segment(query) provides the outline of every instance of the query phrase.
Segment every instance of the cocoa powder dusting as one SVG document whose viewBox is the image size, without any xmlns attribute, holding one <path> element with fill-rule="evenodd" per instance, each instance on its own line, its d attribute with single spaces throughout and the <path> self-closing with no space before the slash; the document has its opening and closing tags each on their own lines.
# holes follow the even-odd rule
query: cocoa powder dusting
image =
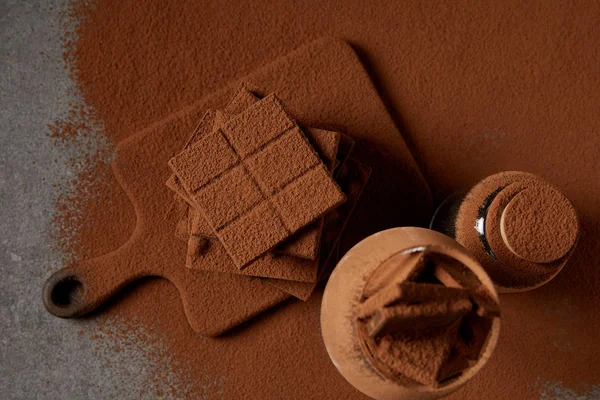
<svg viewBox="0 0 600 400">
<path fill-rule="evenodd" d="M 86 108 L 74 106 L 72 115 L 51 125 L 49 131 L 59 144 L 77 142 L 82 154 L 86 154 L 85 135 L 96 135 L 98 129 L 107 139 L 106 149 L 229 82 L 314 39 L 328 34 L 349 41 L 357 51 L 421 167 L 438 202 L 455 190 L 468 187 L 487 175 L 504 169 L 535 172 L 562 189 L 580 214 L 582 232 L 577 251 L 558 278 L 535 292 L 502 296 L 502 334 L 491 361 L 465 388 L 450 396 L 454 399 L 483 398 L 538 398 L 544 385 L 557 383 L 578 394 L 599 382 L 600 354 L 596 345 L 600 307 L 599 271 L 594 262 L 600 253 L 599 122 L 595 112 L 600 101 L 599 3 L 561 5 L 553 2 L 461 4 L 454 1 L 399 5 L 392 1 L 366 5 L 358 1 L 340 5 L 323 1 L 234 3 L 148 0 L 143 5 L 133 0 L 75 1 L 64 17 L 74 29 L 64 34 L 65 58 Z M 188 326 L 178 291 L 165 279 L 146 279 L 102 309 L 98 325 L 109 333 L 118 320 L 120 336 L 143 327 L 150 337 L 158 338 L 166 351 L 155 354 L 155 366 L 170 366 L 181 380 L 175 383 L 158 373 L 151 387 L 162 388 L 166 397 L 281 398 L 364 398 L 336 371 L 323 347 L 319 324 L 320 290 L 306 302 L 290 301 L 219 338 L 202 339 Z M 74 163 L 87 163 L 57 206 L 55 226 L 59 244 L 72 262 L 110 252 L 127 241 L 137 221 L 131 204 L 108 167 L 111 152 L 74 158 Z M 342 248 L 356 241 L 358 233 L 350 233 L 341 239 Z M 390 185 L 407 185 L 388 176 Z"/>
</svg>

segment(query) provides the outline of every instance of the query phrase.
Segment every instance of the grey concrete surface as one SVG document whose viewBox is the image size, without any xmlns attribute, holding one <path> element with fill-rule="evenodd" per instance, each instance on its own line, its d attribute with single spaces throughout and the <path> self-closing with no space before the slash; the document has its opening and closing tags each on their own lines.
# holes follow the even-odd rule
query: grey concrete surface
<svg viewBox="0 0 600 400">
<path fill-rule="evenodd" d="M 64 183 L 73 178 L 74 172 L 66 159 L 77 152 L 78 148 L 58 149 L 46 135 L 47 124 L 66 114 L 73 86 L 61 58 L 59 13 L 69 4 L 63 0 L 1 0 L 0 5 L 0 269 L 0 399 L 105 399 L 140 398 L 141 391 L 147 393 L 144 398 L 158 398 L 145 386 L 152 373 L 148 351 L 129 341 L 126 351 L 114 352 L 115 338 L 109 334 L 106 340 L 93 339 L 87 334 L 80 334 L 93 328 L 94 320 L 61 320 L 48 314 L 41 303 L 41 287 L 50 272 L 61 267 L 61 257 L 52 250 L 53 244 L 50 234 L 53 205 L 58 194 L 53 184 Z M 94 146 L 102 146 L 100 139 Z"/>
</svg>

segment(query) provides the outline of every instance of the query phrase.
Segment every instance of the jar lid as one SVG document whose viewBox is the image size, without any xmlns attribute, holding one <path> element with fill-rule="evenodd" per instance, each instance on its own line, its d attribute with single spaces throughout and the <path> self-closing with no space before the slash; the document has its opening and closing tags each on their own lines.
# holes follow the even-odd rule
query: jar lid
<svg viewBox="0 0 600 400">
<path fill-rule="evenodd" d="M 525 260 L 536 263 L 551 263 L 563 257 L 571 250 L 577 239 L 579 229 L 577 215 L 570 201 L 561 193 L 549 185 L 541 185 L 535 184 L 516 194 L 505 207 L 502 213 L 500 221 L 500 232 L 503 242 L 512 253 Z"/>
</svg>

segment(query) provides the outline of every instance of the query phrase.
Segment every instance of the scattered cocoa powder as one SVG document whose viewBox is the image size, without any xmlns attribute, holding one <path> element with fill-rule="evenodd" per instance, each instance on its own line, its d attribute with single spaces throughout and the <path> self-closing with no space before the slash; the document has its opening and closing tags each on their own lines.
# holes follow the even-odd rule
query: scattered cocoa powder
<svg viewBox="0 0 600 400">
<path fill-rule="evenodd" d="M 533 292 L 503 297 L 503 331 L 495 356 L 475 379 L 451 398 L 539 398 L 537 382 L 558 381 L 577 392 L 597 381 L 600 359 L 595 343 L 600 319 L 598 303 L 600 272 L 592 262 L 600 252 L 599 165 L 599 122 L 594 113 L 600 100 L 598 24 L 599 3 L 530 2 L 488 3 L 485 7 L 453 1 L 399 5 L 392 1 L 367 5 L 347 3 L 342 11 L 335 2 L 237 3 L 235 7 L 209 2 L 147 0 L 142 8 L 136 0 L 76 1 L 65 17 L 81 21 L 74 32 L 65 33 L 66 59 L 85 102 L 95 110 L 91 120 L 102 120 L 106 136 L 115 143 L 229 81 L 321 35 L 328 34 L 348 39 L 360 55 L 420 163 L 438 201 L 498 170 L 520 169 L 538 173 L 564 190 L 581 214 L 583 231 L 579 246 L 564 272 L 551 283 Z M 361 398 L 360 394 L 340 377 L 323 350 L 318 323 L 319 295 L 306 303 L 294 302 L 221 339 L 208 341 L 197 337 L 186 324 L 177 290 L 164 279 L 145 280 L 103 311 L 109 321 L 120 317 L 161 337 L 192 386 L 191 392 L 231 397 L 296 398 L 310 393 L 315 398 Z M 132 234 L 136 220 L 133 208 L 104 161 L 97 161 L 78 180 L 58 210 L 56 228 L 61 243 L 69 241 L 66 254 L 75 260 L 100 255 L 119 247 Z M 60 140 L 70 140 L 80 132 L 77 121 L 53 126 Z M 342 241 L 343 249 L 356 242 L 361 233 L 349 231 Z M 398 214 L 412 209 L 399 204 Z M 157 376 L 156 387 L 168 385 Z M 208 375 L 215 377 L 213 385 L 206 382 Z M 398 183 L 391 173 L 389 184 Z"/>
<path fill-rule="evenodd" d="M 172 202 L 172 193 L 163 185 L 168 177 L 167 160 L 182 148 L 193 126 L 209 107 L 221 106 L 240 82 L 232 82 L 228 87 L 120 143 L 114 168 L 120 183 L 129 194 L 138 215 L 138 225 L 133 238 L 115 254 L 76 266 L 81 271 L 83 265 L 90 284 L 94 284 L 90 291 L 96 305 L 127 283 L 144 275 L 167 276 L 180 290 L 187 318 L 195 330 L 204 334 L 213 335 L 238 324 L 245 319 L 283 300 L 287 295 L 274 287 L 269 291 L 254 279 L 252 293 L 238 285 L 239 279 L 229 281 L 227 292 L 224 278 L 218 274 L 212 277 L 219 285 L 211 286 L 209 275 L 185 273 L 185 251 L 181 251 L 181 269 L 176 269 L 177 255 L 183 244 L 172 237 L 172 229 L 166 229 L 164 216 Z M 327 127 L 321 119 L 351 136 L 357 143 L 353 152 L 368 163 L 375 163 L 380 176 L 371 180 L 347 228 L 358 228 L 359 237 L 396 224 L 418 223 L 419 215 L 425 216 L 429 212 L 401 213 L 390 219 L 398 204 L 411 203 L 418 209 L 428 208 L 428 190 L 382 103 L 373 100 L 378 98 L 365 72 L 352 50 L 343 42 L 330 39 L 315 42 L 248 76 L 245 80 L 256 83 L 267 92 L 278 91 L 293 117 L 304 124 Z M 385 170 L 414 183 L 410 197 L 399 188 L 388 187 Z M 258 353 L 244 353 L 239 362 L 257 364 Z M 269 335 L 273 345 L 291 343 L 284 333 L 281 338 Z M 394 156 L 383 160 L 378 153 L 387 148 L 395 148 Z M 229 378 L 249 376 L 237 361 L 239 368 Z M 189 359 L 190 350 L 182 347 L 179 356 Z M 197 339 L 186 338 L 180 342 L 185 347 Z M 177 339 L 167 330 L 165 340 Z M 210 348 L 210 341 L 195 343 Z M 239 339 L 230 346 L 243 345 L 243 340 Z M 257 388 L 257 398 L 264 392 L 264 388 Z M 161 317 L 172 321 L 172 313 Z M 196 362 L 202 367 L 210 364 L 206 362 Z M 232 386 L 225 393 L 236 393 Z M 346 112 L 340 115 L 338 107 L 342 107 Z M 365 103 L 379 106 L 365 108 Z M 365 173 L 367 178 L 371 172 L 369 168 Z M 153 319 L 159 315 L 152 310 Z M 367 210 L 378 210 L 376 215 Z M 188 325 L 185 319 L 179 323 Z M 277 336 L 283 333 L 277 328 Z M 344 217 L 339 222 L 347 223 Z"/>
</svg>

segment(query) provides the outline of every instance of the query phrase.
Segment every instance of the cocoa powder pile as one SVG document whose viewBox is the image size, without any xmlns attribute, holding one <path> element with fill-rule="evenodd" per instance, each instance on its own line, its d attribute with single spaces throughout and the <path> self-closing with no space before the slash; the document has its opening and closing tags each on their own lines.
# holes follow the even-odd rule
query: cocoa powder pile
<svg viewBox="0 0 600 400">
<path fill-rule="evenodd" d="M 536 292 L 503 296 L 503 332 L 494 355 L 484 370 L 451 398 L 538 398 L 542 385 L 558 383 L 582 395 L 588 386 L 598 383 L 594 372 L 600 370 L 600 357 L 597 342 L 600 271 L 595 266 L 600 244 L 600 163 L 598 155 L 600 122 L 594 115 L 600 99 L 599 26 L 597 22 L 599 3 L 563 4 L 543 2 L 475 5 L 451 1 L 428 4 L 399 5 L 392 1 L 375 4 L 347 3 L 342 8 L 332 2 L 308 1 L 292 5 L 285 2 L 255 2 L 226 5 L 214 2 L 148 0 L 143 6 L 132 0 L 75 1 L 66 18 L 80 21 L 74 33 L 65 37 L 66 59 L 84 102 L 92 110 L 83 117 L 102 124 L 108 140 L 115 144 L 240 76 L 322 35 L 332 35 L 349 41 L 357 51 L 426 176 L 437 203 L 454 191 L 471 185 L 490 173 L 503 170 L 522 170 L 537 173 L 558 186 L 580 211 L 582 233 L 578 251 L 557 278 Z M 291 301 L 214 341 L 198 337 L 187 324 L 178 291 L 164 278 L 138 282 L 133 289 L 102 310 L 108 319 L 125 319 L 161 337 L 188 392 L 178 396 L 203 394 L 234 398 L 361 398 L 361 394 L 348 385 L 332 365 L 322 345 L 319 326 L 320 295 L 315 295 L 307 302 Z M 56 225 L 67 255 L 75 261 L 107 253 L 125 243 L 135 228 L 135 211 L 105 163 L 99 162 L 85 173 L 91 183 L 65 200 Z M 61 140 L 71 140 L 79 126 L 68 121 L 54 124 L 54 135 Z M 220 377 L 220 385 L 203 385 L 205 373 Z"/>
</svg>

